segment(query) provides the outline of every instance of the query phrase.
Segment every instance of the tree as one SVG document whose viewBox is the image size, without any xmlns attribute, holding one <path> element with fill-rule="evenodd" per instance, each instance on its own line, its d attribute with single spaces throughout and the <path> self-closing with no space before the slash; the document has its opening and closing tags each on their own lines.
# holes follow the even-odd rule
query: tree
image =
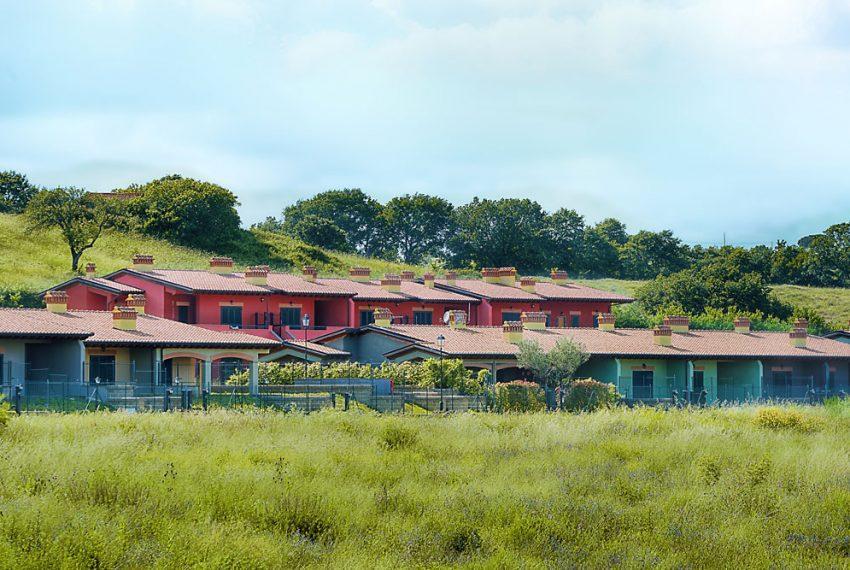
<svg viewBox="0 0 850 570">
<path fill-rule="evenodd" d="M 307 215 L 302 218 L 296 223 L 292 229 L 294 235 L 299 239 L 309 244 L 326 249 L 344 252 L 348 252 L 352 251 L 346 233 L 330 220 L 313 215 Z"/>
<path fill-rule="evenodd" d="M 282 221 L 273 216 L 267 216 L 263 221 L 252 224 L 250 229 L 276 233 L 284 233 L 284 226 Z"/>
<path fill-rule="evenodd" d="M 95 197 L 81 189 L 71 187 L 49 190 L 41 190 L 29 202 L 26 212 L 31 228 L 36 231 L 41 231 L 58 228 L 69 247 L 71 255 L 71 270 L 77 272 L 80 258 L 84 251 L 92 247 L 105 229 L 115 221 L 115 214 L 110 200 L 100 197 Z"/>
<path fill-rule="evenodd" d="M 129 202 L 129 211 L 134 217 L 139 230 L 148 235 L 165 239 L 181 245 L 215 251 L 220 251 L 234 243 L 240 236 L 240 219 L 236 209 L 239 204 L 233 192 L 215 184 L 173 175 L 150 182 L 142 186 L 133 186 L 128 189 L 140 194 Z"/>
<path fill-rule="evenodd" d="M 687 266 L 686 246 L 668 230 L 657 232 L 643 230 L 629 237 L 626 243 L 620 248 L 620 257 L 623 267 L 624 277 L 632 279 L 650 279 L 659 275 L 670 274 L 680 270 Z"/>
<path fill-rule="evenodd" d="M 583 266 L 582 260 L 584 235 L 586 230 L 584 218 L 574 210 L 562 208 L 547 217 L 548 238 L 551 244 L 550 264 L 561 269 L 571 272 L 578 272 Z"/>
<path fill-rule="evenodd" d="M 447 239 L 453 226 L 453 205 L 443 198 L 416 193 L 393 198 L 384 206 L 383 214 L 387 224 L 388 233 L 397 248 L 401 258 L 406 263 L 419 264 L 426 256 L 436 256 L 445 249 Z"/>
<path fill-rule="evenodd" d="M 387 249 L 392 249 L 387 242 L 385 221 L 382 215 L 382 205 L 359 189 L 343 189 L 322 192 L 309 199 L 298 201 L 294 204 L 285 208 L 283 212 L 284 226 L 287 231 L 294 232 L 295 227 L 304 217 L 311 215 L 328 220 L 332 220 L 347 235 L 351 248 L 364 255 L 373 257 L 383 255 Z"/>
<path fill-rule="evenodd" d="M 539 203 L 526 199 L 506 199 L 494 200 L 474 198 L 472 202 L 455 209 L 455 222 L 457 229 L 449 241 L 449 248 L 452 253 L 454 266 L 460 266 L 473 264 L 481 266 L 516 266 L 520 271 L 529 272 L 545 270 L 547 257 L 546 215 Z"/>
<path fill-rule="evenodd" d="M 601 236 L 611 243 L 615 244 L 619 246 L 625 245 L 629 237 L 625 225 L 620 221 L 614 218 L 607 218 L 596 224 L 595 228 Z"/>
<path fill-rule="evenodd" d="M 517 356 L 517 363 L 520 368 L 531 371 L 538 382 L 545 387 L 553 388 L 564 382 L 570 382 L 578 368 L 588 360 L 589 356 L 580 345 L 568 339 L 564 338 L 559 340 L 550 351 L 545 352 L 537 341 L 522 341 L 519 345 L 519 352 Z"/>
<path fill-rule="evenodd" d="M 582 237 L 582 245 L 579 270 L 582 274 L 594 276 L 616 277 L 622 274 L 618 248 L 616 244 L 610 241 L 598 227 L 592 227 L 586 229 Z"/>
<path fill-rule="evenodd" d="M 0 172 L 0 212 L 15 213 L 20 213 L 24 211 L 28 203 L 38 192 L 39 188 L 31 184 L 25 175 L 10 170 L 6 171 Z"/>
</svg>

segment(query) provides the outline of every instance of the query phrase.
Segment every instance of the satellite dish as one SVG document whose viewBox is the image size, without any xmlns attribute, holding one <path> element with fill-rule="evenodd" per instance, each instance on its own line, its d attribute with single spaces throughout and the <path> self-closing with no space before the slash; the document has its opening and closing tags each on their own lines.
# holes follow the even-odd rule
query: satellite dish
<svg viewBox="0 0 850 570">
<path fill-rule="evenodd" d="M 445 311 L 447 312 L 444 312 L 443 320 L 444 324 L 448 325 L 449 324 L 451 320 L 451 316 L 449 311 Z"/>
</svg>

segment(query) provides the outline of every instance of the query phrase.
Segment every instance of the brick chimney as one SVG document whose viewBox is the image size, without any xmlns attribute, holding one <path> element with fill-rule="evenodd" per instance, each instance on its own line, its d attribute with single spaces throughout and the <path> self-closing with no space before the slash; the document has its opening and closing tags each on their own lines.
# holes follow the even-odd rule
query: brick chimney
<svg viewBox="0 0 850 570">
<path fill-rule="evenodd" d="M 455 286 L 456 284 L 457 277 L 457 273 L 453 271 L 447 271 L 445 274 L 445 278 L 447 285 L 451 286 Z"/>
<path fill-rule="evenodd" d="M 653 330 L 653 339 L 655 344 L 659 346 L 672 346 L 672 331 L 669 325 L 660 325 Z"/>
<path fill-rule="evenodd" d="M 415 274 L 414 272 L 409 270 L 404 270 L 406 271 L 401 271 L 400 275 L 400 279 L 403 281 L 413 281 L 415 278 Z"/>
<path fill-rule="evenodd" d="M 449 328 L 457 330 L 462 330 L 467 328 L 467 312 L 460 310 L 451 310 L 447 312 L 449 316 L 448 320 Z"/>
<path fill-rule="evenodd" d="M 304 280 L 309 282 L 316 283 L 318 273 L 316 268 L 312 266 L 304 266 L 302 269 L 302 276 Z"/>
<path fill-rule="evenodd" d="M 370 281 L 371 277 L 371 269 L 364 267 L 351 267 L 349 270 L 349 275 L 351 280 L 359 282 L 366 282 Z"/>
<path fill-rule="evenodd" d="M 801 328 L 805 330 L 809 329 L 808 328 L 808 323 L 807 319 L 801 317 L 796 319 L 794 324 L 794 328 Z"/>
<path fill-rule="evenodd" d="M 386 308 L 379 307 L 374 310 L 374 324 L 379 327 L 390 327 L 392 324 L 393 316 L 390 310 Z"/>
<path fill-rule="evenodd" d="M 380 281 L 381 287 L 387 291 L 396 293 L 400 292 L 401 288 L 401 278 L 396 274 L 386 274 Z"/>
<path fill-rule="evenodd" d="M 141 315 L 145 315 L 146 298 L 144 294 L 129 294 L 126 299 L 124 305 L 129 308 L 133 308 L 137 314 Z"/>
<path fill-rule="evenodd" d="M 260 265 L 262 266 L 253 266 L 248 268 L 244 273 L 246 281 L 254 285 L 262 286 L 266 286 L 268 282 L 268 276 L 269 270 L 268 266 Z"/>
<path fill-rule="evenodd" d="M 500 270 L 497 268 L 488 267 L 486 268 L 482 268 L 481 273 L 482 278 L 484 282 L 489 283 L 500 283 Z"/>
<path fill-rule="evenodd" d="M 47 310 L 53 313 L 62 314 L 67 312 L 68 296 L 67 292 L 63 290 L 53 290 L 47 292 L 44 297 Z"/>
<path fill-rule="evenodd" d="M 228 257 L 211 257 L 209 261 L 209 270 L 214 273 L 219 274 L 225 274 L 232 273 L 234 263 L 232 258 Z"/>
<path fill-rule="evenodd" d="M 544 330 L 546 327 L 547 314 L 543 312 L 523 312 L 521 315 L 521 322 L 525 330 Z"/>
<path fill-rule="evenodd" d="M 531 292 L 531 293 L 535 292 L 536 286 L 536 280 L 532 277 L 524 277 L 520 279 L 520 285 L 521 289 L 527 292 Z"/>
<path fill-rule="evenodd" d="M 132 258 L 132 269 L 141 272 L 151 272 L 154 268 L 155 260 L 153 255 L 145 254 L 135 254 Z"/>
<path fill-rule="evenodd" d="M 96 264 L 91 262 L 90 262 L 86 264 L 85 269 L 85 276 L 89 278 L 93 278 L 96 277 Z"/>
<path fill-rule="evenodd" d="M 429 288 L 434 288 L 435 284 L 435 277 L 433 273 L 427 272 L 423 275 L 423 281 L 425 286 Z"/>
<path fill-rule="evenodd" d="M 805 348 L 807 345 L 807 338 L 808 334 L 806 329 L 804 328 L 795 327 L 789 334 L 789 338 L 791 346 L 797 348 Z"/>
<path fill-rule="evenodd" d="M 523 323 L 520 321 L 505 321 L 502 326 L 504 340 L 512 344 L 517 344 L 523 340 Z"/>
<path fill-rule="evenodd" d="M 566 271 L 556 269 L 551 271 L 550 277 L 553 283 L 557 285 L 566 285 L 568 282 L 568 275 Z"/>
<path fill-rule="evenodd" d="M 602 313 L 597 316 L 598 330 L 610 332 L 615 330 L 615 324 L 616 320 L 614 315 L 610 313 Z"/>
<path fill-rule="evenodd" d="M 749 318 L 744 316 L 740 316 L 742 317 L 737 317 L 734 321 L 734 328 L 735 332 L 740 333 L 747 333 L 751 332 L 751 322 Z"/>
<path fill-rule="evenodd" d="M 663 324 L 667 326 L 675 333 L 686 333 L 689 329 L 689 317 L 685 316 L 668 316 L 663 319 Z"/>
<path fill-rule="evenodd" d="M 503 267 L 499 269 L 499 282 L 504 285 L 515 287 L 516 285 L 517 272 L 515 268 L 511 267 Z"/>
<path fill-rule="evenodd" d="M 136 330 L 137 326 L 137 313 L 135 309 L 131 307 L 115 307 L 112 312 L 113 322 L 113 328 L 121 330 Z"/>
</svg>

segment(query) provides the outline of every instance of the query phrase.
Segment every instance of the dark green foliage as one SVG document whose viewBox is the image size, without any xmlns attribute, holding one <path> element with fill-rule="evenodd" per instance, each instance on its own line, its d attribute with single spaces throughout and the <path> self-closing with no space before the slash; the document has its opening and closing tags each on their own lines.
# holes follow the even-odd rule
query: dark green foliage
<svg viewBox="0 0 850 570">
<path fill-rule="evenodd" d="M 497 410 L 501 412 L 528 412 L 541 411 L 546 408 L 546 401 L 544 392 L 538 383 L 521 380 L 516 380 L 509 382 L 497 383 L 495 387 L 495 397 Z"/>
<path fill-rule="evenodd" d="M 577 380 L 570 383 L 563 398 L 563 408 L 568 411 L 577 412 L 583 411 L 587 412 L 614 406 L 620 398 L 612 384 L 608 384 L 589 379 L 584 380 Z"/>
<path fill-rule="evenodd" d="M 240 219 L 236 209 L 239 204 L 233 192 L 215 184 L 173 175 L 139 186 L 132 186 L 126 190 L 139 191 L 139 196 L 129 201 L 128 210 L 137 229 L 148 235 L 168 240 L 181 245 L 219 252 L 226 249 L 239 239 Z"/>
<path fill-rule="evenodd" d="M 0 213 L 22 213 L 31 199 L 32 199 L 40 189 L 29 182 L 26 175 L 11 170 L 0 172 Z"/>
<path fill-rule="evenodd" d="M 428 257 L 442 254 L 448 238 L 454 228 L 453 207 L 451 203 L 442 198 L 416 193 L 393 198 L 384 206 L 383 213 L 387 226 L 388 235 L 397 249 L 400 259 L 407 263 L 419 263 Z"/>
<path fill-rule="evenodd" d="M 39 308 L 43 306 L 42 300 L 36 292 L 23 289 L 12 289 L 0 287 L 0 307 L 12 307 Z"/>
<path fill-rule="evenodd" d="M 298 222 L 293 225 L 291 229 L 295 237 L 308 244 L 318 247 L 335 251 L 346 252 L 351 252 L 353 249 L 350 244 L 346 232 L 329 219 L 310 214 L 301 218 Z"/>
<path fill-rule="evenodd" d="M 678 238 L 674 237 L 671 231 L 652 232 L 643 230 L 630 237 L 620 250 L 620 259 L 625 277 L 635 279 L 649 279 L 657 276 L 671 274 L 688 266 L 687 248 Z"/>
</svg>

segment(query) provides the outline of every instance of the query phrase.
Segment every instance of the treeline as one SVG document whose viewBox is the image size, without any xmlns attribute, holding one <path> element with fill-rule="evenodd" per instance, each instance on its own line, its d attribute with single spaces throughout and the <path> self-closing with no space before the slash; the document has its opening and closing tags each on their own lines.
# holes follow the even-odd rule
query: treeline
<svg viewBox="0 0 850 570">
<path fill-rule="evenodd" d="M 832 225 L 820 234 L 805 237 L 796 244 L 778 241 L 772 246 L 760 245 L 750 248 L 688 246 L 668 230 L 658 232 L 643 230 L 631 234 L 620 220 L 609 218 L 590 225 L 581 214 L 567 207 L 549 213 L 538 203 L 529 199 L 476 199 L 458 207 L 439 197 L 415 194 L 396 197 L 383 204 L 357 188 L 323 192 L 285 207 L 280 218 L 270 217 L 255 227 L 296 236 L 307 243 L 328 249 L 419 264 L 437 261 L 442 265 L 460 269 L 510 265 L 525 273 L 544 273 L 555 267 L 566 270 L 575 276 L 644 279 L 710 266 L 720 260 L 735 267 L 737 272 L 758 274 L 765 282 L 823 286 L 850 286 L 850 223 Z"/>
</svg>

